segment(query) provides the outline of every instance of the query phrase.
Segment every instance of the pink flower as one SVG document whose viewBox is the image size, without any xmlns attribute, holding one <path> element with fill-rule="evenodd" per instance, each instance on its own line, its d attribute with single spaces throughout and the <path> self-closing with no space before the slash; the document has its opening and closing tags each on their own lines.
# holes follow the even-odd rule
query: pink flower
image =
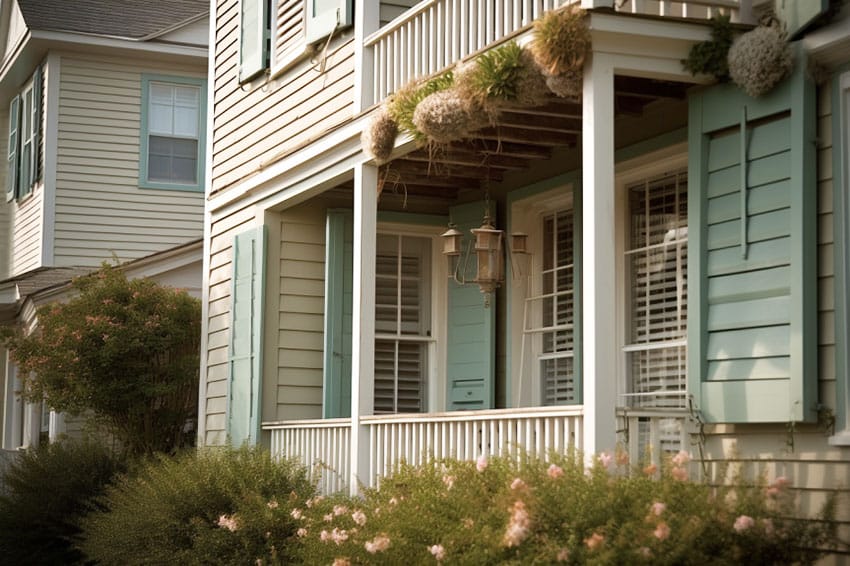
<svg viewBox="0 0 850 566">
<path fill-rule="evenodd" d="M 334 528 L 330 536 L 333 541 L 338 545 L 339 545 L 346 541 L 349 536 L 347 531 L 336 528 Z"/>
<path fill-rule="evenodd" d="M 233 516 L 221 515 L 218 520 L 218 526 L 227 529 L 232 532 L 238 530 L 239 526 L 238 521 L 235 515 Z"/>
<path fill-rule="evenodd" d="M 306 505 L 309 509 L 310 508 L 319 503 L 323 500 L 323 496 L 317 496 L 309 499 L 306 501 Z"/>
<path fill-rule="evenodd" d="M 653 534 L 657 539 L 662 541 L 667 539 L 670 534 L 670 528 L 666 523 L 662 521 L 657 526 L 653 533 Z"/>
<path fill-rule="evenodd" d="M 445 550 L 443 546 L 439 544 L 429 546 L 428 551 L 434 556 L 437 561 L 442 561 L 445 557 Z"/>
<path fill-rule="evenodd" d="M 685 451 L 679 451 L 672 459 L 672 463 L 676 466 L 683 466 L 689 463 L 691 460 L 690 454 Z"/>
<path fill-rule="evenodd" d="M 569 560 L 569 549 L 565 547 L 565 548 L 560 549 L 560 550 L 556 556 L 556 561 L 561 562 L 565 562 Z"/>
<path fill-rule="evenodd" d="M 604 535 L 595 532 L 584 541 L 586 545 L 590 550 L 594 550 L 600 547 L 604 544 Z"/>
<path fill-rule="evenodd" d="M 680 481 L 686 481 L 689 476 L 687 468 L 675 467 L 671 469 L 671 474 L 674 479 Z"/>
<path fill-rule="evenodd" d="M 512 482 L 510 486 L 511 490 L 518 490 L 525 487 L 525 482 L 520 478 L 515 478 Z"/>
<path fill-rule="evenodd" d="M 614 461 L 614 457 L 610 454 L 606 452 L 604 452 L 599 455 L 599 460 L 604 468 L 608 469 Z"/>
<path fill-rule="evenodd" d="M 357 510 L 352 513 L 352 518 L 357 525 L 362 526 L 366 524 L 367 518 L 365 514 L 361 510 Z"/>
<path fill-rule="evenodd" d="M 476 464 L 476 468 L 478 472 L 482 472 L 486 469 L 488 465 L 488 461 L 486 455 L 482 454 L 477 460 Z"/>
<path fill-rule="evenodd" d="M 753 527 L 755 523 L 754 519 L 751 517 L 746 515 L 742 515 L 737 517 L 734 523 L 733 527 L 736 532 L 741 533 Z"/>
<path fill-rule="evenodd" d="M 371 541 L 367 541 L 364 546 L 367 551 L 372 554 L 379 552 L 385 551 L 390 545 L 390 539 L 384 534 L 379 534 Z"/>
<path fill-rule="evenodd" d="M 555 479 L 562 477 L 564 473 L 563 469 L 555 464 L 551 464 L 548 469 L 547 473 L 550 478 Z"/>
<path fill-rule="evenodd" d="M 302 517 L 302 512 L 301 510 L 296 508 L 297 509 L 293 509 L 290 513 L 291 517 L 296 520 L 300 520 Z"/>
<path fill-rule="evenodd" d="M 296 532 L 296 535 L 300 538 L 307 536 L 307 529 L 303 528 L 299 528 Z"/>
<path fill-rule="evenodd" d="M 335 516 L 339 516 L 347 513 L 349 509 L 345 506 L 341 505 L 337 505 L 333 507 L 333 515 Z"/>
<path fill-rule="evenodd" d="M 278 502 L 274 499 L 272 499 L 267 503 L 267 507 L 270 509 L 277 509 L 279 506 Z M 293 510 L 293 514 L 296 511 L 298 510 Z M 297 518 L 299 517 L 294 517 Z"/>
<path fill-rule="evenodd" d="M 332 566 L 351 566 L 351 563 L 349 559 L 343 557 L 339 557 L 334 559 L 334 561 Z"/>
<path fill-rule="evenodd" d="M 334 517 L 333 513 L 330 513 L 323 516 L 323 520 L 326 522 L 330 522 L 333 521 Z"/>
<path fill-rule="evenodd" d="M 776 497 L 790 484 L 790 480 L 783 476 L 781 476 L 776 478 L 772 484 L 770 484 L 766 490 L 766 494 L 771 497 Z"/>
<path fill-rule="evenodd" d="M 444 475 L 442 478 L 443 483 L 445 484 L 447 489 L 450 490 L 453 488 L 455 477 L 451 475 Z"/>
<path fill-rule="evenodd" d="M 654 475 L 657 471 L 657 466 L 654 464 L 650 464 L 643 468 L 643 473 L 648 476 L 650 476 Z"/>
<path fill-rule="evenodd" d="M 508 547 L 519 546 L 528 535 L 528 531 L 530 526 L 530 519 L 523 501 L 516 501 L 513 507 L 511 515 L 503 540 L 503 544 Z"/>
<path fill-rule="evenodd" d="M 323 529 L 320 534 L 320 541 L 325 542 L 327 542 L 331 540 L 331 535 L 329 531 Z"/>
<path fill-rule="evenodd" d="M 638 552 L 640 555 L 646 558 L 650 558 L 652 556 L 652 552 L 650 548 L 644 546 L 639 549 Z"/>
<path fill-rule="evenodd" d="M 651 507 L 651 512 L 656 516 L 660 516 L 666 509 L 666 504 L 659 502 L 654 502 Z"/>
<path fill-rule="evenodd" d="M 396 505 L 398 504 L 398 500 L 396 497 L 392 497 L 389 501 L 389 504 L 392 505 Z"/>
<path fill-rule="evenodd" d="M 623 451 L 619 451 L 616 456 L 616 461 L 619 466 L 624 466 L 629 464 L 629 454 Z"/>
</svg>

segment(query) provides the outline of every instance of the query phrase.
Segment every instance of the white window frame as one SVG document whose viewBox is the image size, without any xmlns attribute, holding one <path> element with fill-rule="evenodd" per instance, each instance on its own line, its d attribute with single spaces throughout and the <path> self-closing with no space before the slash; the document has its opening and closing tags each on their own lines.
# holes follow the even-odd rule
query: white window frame
<svg viewBox="0 0 850 566">
<path fill-rule="evenodd" d="M 390 222 L 379 222 L 376 231 L 378 235 L 427 238 L 430 242 L 430 303 L 428 313 L 430 317 L 431 335 L 429 339 L 421 341 L 427 343 L 426 354 L 427 358 L 426 381 L 423 402 L 422 414 L 444 409 L 446 405 L 446 344 L 447 328 L 445 315 L 448 303 L 447 284 L 448 272 L 446 261 L 441 252 L 440 234 L 445 230 L 443 226 L 436 227 L 424 225 L 413 225 Z M 376 332 L 375 339 L 395 340 L 395 335 Z"/>
<path fill-rule="evenodd" d="M 547 216 L 566 209 L 573 211 L 575 184 L 568 183 L 539 194 L 515 201 L 511 208 L 511 231 L 528 233 L 528 249 L 532 252 L 526 257 L 512 257 L 508 260 L 514 264 L 506 269 L 506 276 L 511 278 L 510 292 L 511 316 L 511 344 L 510 391 L 508 395 L 513 407 L 542 407 L 544 402 L 543 390 L 544 386 L 540 363 L 543 346 L 541 332 L 527 332 L 528 328 L 536 330 L 542 328 L 542 301 L 533 298 L 541 297 L 543 286 L 542 276 L 544 241 L 543 219 Z M 581 283 L 574 279 L 573 283 L 574 293 Z M 527 311 L 526 302 L 531 302 L 533 306 Z M 575 379 L 580 380 L 581 376 L 575 373 Z M 580 329 L 574 328 L 574 337 Z M 573 361 L 576 354 L 574 342 Z M 574 303 L 574 313 L 578 309 Z M 576 383 L 579 390 L 582 384 Z"/>
<path fill-rule="evenodd" d="M 616 164 L 616 215 L 615 240 L 618 265 L 616 280 L 618 299 L 616 307 L 617 333 L 617 402 L 619 407 L 631 410 L 628 394 L 630 389 L 631 371 L 627 349 L 630 342 L 631 326 L 631 314 L 628 296 L 630 292 L 627 260 L 629 216 L 628 188 L 636 183 L 687 170 L 688 160 L 686 143 L 680 143 Z M 664 408 L 665 411 L 676 411 L 672 408 Z M 687 341 L 684 337 L 683 342 L 687 350 Z M 686 388 L 684 394 L 687 398 L 688 392 Z"/>
</svg>

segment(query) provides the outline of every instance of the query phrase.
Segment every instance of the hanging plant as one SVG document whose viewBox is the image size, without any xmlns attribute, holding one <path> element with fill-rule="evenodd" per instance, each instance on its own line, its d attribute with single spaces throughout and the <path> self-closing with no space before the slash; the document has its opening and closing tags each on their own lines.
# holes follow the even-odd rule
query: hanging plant
<svg viewBox="0 0 850 566">
<path fill-rule="evenodd" d="M 556 95 L 562 98 L 576 100 L 581 99 L 583 82 L 583 74 L 581 70 L 578 70 L 547 77 L 545 83 L 549 90 Z"/>
<path fill-rule="evenodd" d="M 737 38 L 728 51 L 728 67 L 730 76 L 734 83 L 752 97 L 756 97 L 768 92 L 790 73 L 793 67 L 793 56 L 784 31 L 776 24 L 769 26 L 759 26 Z"/>
<path fill-rule="evenodd" d="M 505 104 L 509 105 L 532 106 L 541 104 L 545 99 L 547 92 L 544 80 L 531 54 L 522 48 L 515 42 L 511 42 L 483 54 L 476 58 L 473 63 L 465 67 L 456 81 L 459 90 L 464 97 L 485 107 L 497 108 Z"/>
<path fill-rule="evenodd" d="M 720 82 L 728 81 L 729 75 L 727 56 L 733 41 L 733 30 L 728 15 L 722 15 L 711 19 L 711 37 L 709 41 L 697 43 L 691 47 L 687 59 L 682 60 L 683 67 L 693 75 L 702 74 L 712 75 Z"/>
<path fill-rule="evenodd" d="M 470 123 L 465 102 L 454 88 L 430 94 L 419 103 L 414 111 L 413 122 L 417 129 L 432 143 L 446 143 L 468 136 Z"/>
<path fill-rule="evenodd" d="M 542 17 L 534 22 L 534 37 L 530 47 L 535 60 L 543 72 L 548 76 L 555 76 L 576 71 L 581 69 L 591 45 L 591 36 L 586 22 L 585 11 L 574 4 L 564 9 L 545 13 Z"/>
<path fill-rule="evenodd" d="M 379 162 L 385 162 L 389 157 L 394 147 L 395 139 L 398 133 L 398 125 L 391 117 L 387 109 L 382 107 L 377 112 L 373 117 L 368 128 L 362 132 L 361 141 L 362 146 L 367 153 L 372 156 Z"/>
<path fill-rule="evenodd" d="M 448 72 L 431 79 L 422 84 L 411 83 L 403 87 L 389 98 L 386 104 L 386 108 L 390 118 L 398 124 L 399 130 L 409 133 L 418 141 L 425 141 L 425 135 L 417 129 L 413 121 L 414 112 L 418 104 L 429 95 L 450 88 L 454 81 L 452 72 Z"/>
</svg>

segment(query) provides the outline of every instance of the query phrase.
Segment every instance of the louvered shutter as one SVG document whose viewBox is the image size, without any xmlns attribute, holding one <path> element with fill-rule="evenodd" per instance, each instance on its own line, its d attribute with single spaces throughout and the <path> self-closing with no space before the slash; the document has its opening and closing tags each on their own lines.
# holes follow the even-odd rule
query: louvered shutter
<svg viewBox="0 0 850 566">
<path fill-rule="evenodd" d="M 33 95 L 32 128 L 32 164 L 30 170 L 30 178 L 27 183 L 29 187 L 34 186 L 41 177 L 42 167 L 41 134 L 42 115 L 43 107 L 43 68 L 39 65 L 33 77 Z"/>
<path fill-rule="evenodd" d="M 249 81 L 261 73 L 269 66 L 269 43 L 270 39 L 269 18 L 269 0 L 240 0 L 240 7 L 239 72 L 239 83 Z"/>
<path fill-rule="evenodd" d="M 335 29 L 350 26 L 353 21 L 353 0 L 307 0 L 307 9 L 305 27 L 305 39 L 308 44 L 316 42 L 330 35 Z"/>
<path fill-rule="evenodd" d="M 448 285 L 447 346 L 448 410 L 490 409 L 495 407 L 495 293 L 491 298 L 491 305 L 485 308 L 484 297 L 477 285 L 472 283 L 462 286 L 449 279 Z M 469 231 L 481 225 L 486 204 L 480 201 L 451 208 L 451 219 L 464 235 L 462 250 L 466 251 L 472 237 Z M 466 280 L 471 282 L 477 270 L 474 258 L 469 262 Z"/>
<path fill-rule="evenodd" d="M 350 417 L 351 403 L 352 323 L 353 297 L 353 225 L 352 212 L 348 210 L 333 210 L 328 212 L 326 222 L 326 254 L 324 374 L 324 409 L 324 418 Z"/>
<path fill-rule="evenodd" d="M 20 136 L 20 96 L 16 95 L 10 103 L 9 120 L 8 150 L 7 153 L 7 175 L 6 198 L 7 202 L 15 199 L 17 195 L 17 191 L 19 175 L 18 163 Z"/>
<path fill-rule="evenodd" d="M 689 138 L 689 180 L 691 184 L 689 257 L 690 313 L 689 330 L 689 387 L 705 420 L 712 422 L 787 422 L 814 419 L 817 378 L 816 277 L 815 90 L 805 75 L 805 58 L 798 49 L 794 74 L 770 93 L 754 100 L 730 84 L 712 87 L 690 97 Z"/>
<path fill-rule="evenodd" d="M 266 234 L 265 225 L 234 236 L 233 246 L 233 269 L 231 337 L 229 366 L 230 370 L 227 413 L 228 419 L 228 434 L 232 445 L 237 446 L 244 444 L 254 445 L 258 442 L 260 433 L 260 400 L 262 373 L 262 343 L 263 295 L 265 272 L 265 244 Z"/>
</svg>

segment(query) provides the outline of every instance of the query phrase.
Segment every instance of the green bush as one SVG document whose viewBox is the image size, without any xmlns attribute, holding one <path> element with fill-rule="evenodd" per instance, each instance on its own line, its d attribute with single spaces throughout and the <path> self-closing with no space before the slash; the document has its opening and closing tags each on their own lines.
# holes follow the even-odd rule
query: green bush
<svg viewBox="0 0 850 566">
<path fill-rule="evenodd" d="M 362 500 L 340 497 L 321 500 L 295 512 L 301 514 L 299 559 L 312 564 L 464 564 L 761 564 L 812 563 L 820 554 L 815 549 L 829 543 L 833 534 L 830 524 L 789 519 L 794 499 L 781 480 L 774 485 L 719 488 L 688 481 L 686 456 L 678 455 L 662 474 L 652 469 L 626 474 L 626 464 L 615 465 L 612 457 L 602 456 L 588 472 L 579 455 L 553 456 L 551 463 L 535 460 L 496 459 L 476 462 L 438 461 L 418 468 L 404 466 L 390 479 L 385 479 L 380 490 L 367 492 Z M 829 519 L 832 507 L 828 507 L 823 518 Z"/>
<path fill-rule="evenodd" d="M 89 509 L 92 499 L 102 493 L 109 482 L 124 469 L 124 464 L 106 449 L 94 443 L 57 443 L 21 453 L 7 470 L 4 478 L 5 492 L 0 498 L 0 555 L 6 564 L 75 564 L 83 561 L 83 556 L 73 545 L 80 531 L 77 522 Z"/>
<path fill-rule="evenodd" d="M 88 516 L 83 523 L 83 549 L 88 557 L 102 564 L 275 564 L 289 562 L 297 524 L 290 512 L 314 494 L 314 486 L 307 480 L 305 468 L 290 462 L 275 462 L 262 450 L 244 448 L 239 450 L 227 449 L 209 449 L 172 458 L 160 457 L 149 462 L 131 477 L 126 477 L 116 483 L 101 500 L 105 510 Z"/>
</svg>

